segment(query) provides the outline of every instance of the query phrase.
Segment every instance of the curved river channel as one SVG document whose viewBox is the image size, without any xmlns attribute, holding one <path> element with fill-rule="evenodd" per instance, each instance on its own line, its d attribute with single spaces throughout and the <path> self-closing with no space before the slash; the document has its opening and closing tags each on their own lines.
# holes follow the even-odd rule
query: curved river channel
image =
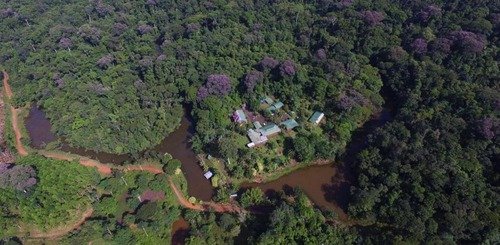
<svg viewBox="0 0 500 245">
<path fill-rule="evenodd" d="M 345 218 L 344 210 L 347 204 L 350 184 L 353 180 L 351 172 L 352 158 L 366 143 L 366 136 L 376 128 L 391 120 L 391 114 L 388 109 L 384 109 L 354 133 L 352 140 L 349 144 L 341 162 L 329 165 L 312 166 L 300 169 L 278 179 L 267 183 L 243 183 L 242 188 L 258 187 L 265 191 L 267 195 L 272 195 L 279 191 L 297 187 L 303 190 L 317 206 L 335 211 L 341 218 Z M 167 136 L 154 150 L 163 153 L 167 152 L 182 162 L 182 169 L 188 183 L 188 194 L 204 201 L 210 200 L 213 194 L 213 189 L 209 181 L 204 178 L 203 173 L 195 154 L 191 149 L 190 139 L 193 134 L 193 120 L 186 112 L 178 129 Z M 26 127 L 31 138 L 32 146 L 36 148 L 41 148 L 58 138 L 51 132 L 51 124 L 42 111 L 33 105 L 26 120 Z M 134 160 L 130 155 L 119 155 L 93 151 L 72 147 L 63 143 L 60 150 L 99 160 L 104 163 L 113 163 L 117 164 Z"/>
<path fill-rule="evenodd" d="M 190 139 L 194 131 L 192 119 L 189 115 L 189 113 L 185 113 L 185 116 L 181 119 L 181 123 L 178 129 L 171 133 L 161 141 L 162 142 L 153 149 L 162 154 L 167 153 L 171 154 L 173 158 L 180 160 L 182 164 L 181 167 L 186 179 L 188 183 L 188 194 L 202 200 L 207 201 L 211 200 L 213 193 L 213 189 L 209 180 L 204 178 L 202 168 L 198 165 L 198 161 L 196 155 L 191 149 Z M 29 114 L 25 121 L 26 127 L 31 140 L 32 147 L 39 149 L 45 147 L 45 145 L 58 139 L 51 131 L 51 126 L 50 122 L 46 117 L 43 111 L 35 106 L 32 106 Z M 130 154 L 124 154 L 120 155 L 94 151 L 76 147 L 72 147 L 67 144 L 63 143 L 59 149 L 64 151 L 98 160 L 103 163 L 109 163 L 120 164 L 127 161 L 131 162 L 135 161 Z"/>
</svg>

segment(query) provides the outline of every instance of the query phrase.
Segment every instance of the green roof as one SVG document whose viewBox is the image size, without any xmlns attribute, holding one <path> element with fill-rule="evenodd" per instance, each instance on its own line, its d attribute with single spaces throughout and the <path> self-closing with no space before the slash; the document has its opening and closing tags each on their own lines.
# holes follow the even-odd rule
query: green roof
<svg viewBox="0 0 500 245">
<path fill-rule="evenodd" d="M 273 106 L 275 107 L 273 108 L 279 109 L 285 105 L 281 102 L 276 102 Z"/>
<path fill-rule="evenodd" d="M 276 102 L 267 109 L 268 111 L 273 112 L 278 110 L 284 106 L 285 105 L 281 102 Z"/>
<path fill-rule="evenodd" d="M 280 123 L 280 125 L 284 125 L 288 131 L 289 130 L 290 130 L 298 126 L 299 126 L 299 125 L 296 120 L 292 119 L 287 119 L 289 120 L 286 120 Z"/>
<path fill-rule="evenodd" d="M 275 102 L 274 101 L 274 100 L 268 96 L 267 96 L 263 99 L 264 101 L 265 102 L 270 105 Z"/>
<path fill-rule="evenodd" d="M 270 123 L 264 126 L 257 130 L 260 132 L 264 135 L 266 136 L 271 135 L 277 133 L 279 133 L 281 130 L 277 125 L 273 123 Z"/>
<path fill-rule="evenodd" d="M 311 117 L 309 121 L 314 123 L 318 123 L 317 122 L 320 118 L 324 116 L 324 114 L 322 112 L 316 111 Z"/>
</svg>

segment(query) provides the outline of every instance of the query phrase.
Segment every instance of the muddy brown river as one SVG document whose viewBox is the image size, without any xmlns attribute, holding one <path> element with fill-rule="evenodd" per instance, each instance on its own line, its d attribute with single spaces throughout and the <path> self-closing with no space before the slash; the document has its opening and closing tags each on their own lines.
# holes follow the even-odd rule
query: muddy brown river
<svg viewBox="0 0 500 245">
<path fill-rule="evenodd" d="M 181 120 L 179 128 L 165 137 L 159 145 L 153 149 L 162 154 L 167 153 L 171 154 L 173 158 L 180 160 L 182 164 L 181 168 L 184 174 L 188 184 L 188 194 L 201 200 L 210 201 L 213 194 L 213 189 L 209 180 L 205 179 L 203 175 L 203 171 L 199 165 L 196 155 L 191 149 L 190 139 L 194 132 L 192 120 L 187 112 Z M 51 130 L 51 125 L 44 112 L 33 105 L 25 122 L 27 130 L 31 140 L 31 146 L 38 149 L 44 148 L 47 144 L 56 140 L 57 138 Z M 121 154 L 121 155 L 95 151 L 71 146 L 65 143 L 62 140 L 59 150 L 95 159 L 103 163 L 108 163 L 121 164 L 125 162 L 133 162 L 134 158 L 129 154 Z"/>
<path fill-rule="evenodd" d="M 354 180 L 352 169 L 355 155 L 367 144 L 367 135 L 378 127 L 383 125 L 393 118 L 389 109 L 383 109 L 381 112 L 374 116 L 360 128 L 354 132 L 352 139 L 347 148 L 340 162 L 327 165 L 312 166 L 300 169 L 271 182 L 263 183 L 247 183 L 242 185 L 243 189 L 255 187 L 261 188 L 269 197 L 280 191 L 285 191 L 291 188 L 300 188 L 318 207 L 335 211 L 341 220 L 347 220 L 346 212 L 351 184 Z"/>
<path fill-rule="evenodd" d="M 392 118 L 389 110 L 384 109 L 354 133 L 352 140 L 349 144 L 341 162 L 336 163 L 332 165 L 312 166 L 300 169 L 278 179 L 267 183 L 251 183 L 243 184 L 241 188 L 259 187 L 269 195 L 288 188 L 300 188 L 317 206 L 335 211 L 342 218 L 346 217 L 343 211 L 347 207 L 350 186 L 353 180 L 351 172 L 353 157 L 366 143 L 366 136 L 374 129 L 384 124 Z M 182 162 L 182 168 L 188 183 L 188 194 L 204 201 L 211 200 L 213 189 L 209 181 L 204 178 L 202 169 L 199 165 L 195 154 L 192 150 L 190 140 L 193 134 L 193 121 L 186 112 L 178 129 L 167 136 L 154 150 L 163 153 L 167 152 Z M 51 124 L 40 109 L 32 107 L 26 123 L 33 147 L 42 148 L 56 138 L 51 131 Z M 93 158 L 105 163 L 121 163 L 134 160 L 130 155 L 119 155 L 100 152 L 71 147 L 62 143 L 61 150 Z"/>
</svg>

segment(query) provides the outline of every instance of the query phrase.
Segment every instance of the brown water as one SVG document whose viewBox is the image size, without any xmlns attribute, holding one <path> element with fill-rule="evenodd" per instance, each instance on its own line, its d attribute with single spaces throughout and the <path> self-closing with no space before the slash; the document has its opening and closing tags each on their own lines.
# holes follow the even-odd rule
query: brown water
<svg viewBox="0 0 500 245">
<path fill-rule="evenodd" d="M 346 180 L 345 173 L 340 173 L 338 167 L 328 164 L 330 165 L 324 165 L 307 167 L 293 172 L 278 179 L 267 183 L 257 183 L 243 184 L 243 188 L 259 187 L 269 196 L 273 196 L 279 191 L 283 190 L 284 192 L 293 188 L 299 188 L 319 207 L 333 210 L 343 218 L 344 214 L 340 201 L 345 200 L 348 193 L 348 183 Z"/>
<path fill-rule="evenodd" d="M 172 228 L 171 234 L 172 236 L 171 244 L 174 245 L 181 245 L 185 244 L 185 240 L 188 235 L 189 229 L 189 224 L 185 219 L 181 218 L 179 219 L 173 223 Z"/>
<path fill-rule="evenodd" d="M 278 179 L 267 183 L 249 183 L 241 185 L 243 189 L 254 187 L 261 188 L 269 197 L 280 191 L 286 191 L 292 188 L 299 188 L 319 207 L 332 210 L 336 212 L 341 220 L 347 220 L 347 216 L 344 211 L 347 207 L 351 183 L 354 181 L 352 170 L 355 155 L 367 144 L 367 135 L 376 128 L 381 126 L 392 118 L 391 114 L 388 110 L 384 109 L 353 134 L 352 140 L 349 144 L 341 162 L 330 165 L 324 165 L 307 167 L 293 172 Z"/>
<path fill-rule="evenodd" d="M 191 149 L 190 139 L 193 134 L 193 122 L 187 111 L 181 121 L 179 128 L 170 134 L 157 146 L 153 149 L 163 154 L 167 152 L 182 163 L 181 167 L 188 183 L 188 194 L 195 197 L 200 200 L 209 201 L 213 194 L 213 189 L 209 180 L 204 178 L 202 169 L 199 165 L 195 154 Z M 32 144 L 32 146 L 39 149 L 45 147 L 45 145 L 57 139 L 51 130 L 51 126 L 50 122 L 46 117 L 44 112 L 35 106 L 33 106 L 25 122 Z M 59 150 L 95 159 L 103 163 L 108 163 L 121 164 L 125 162 L 133 162 L 135 159 L 129 154 L 121 154 L 121 155 L 95 151 L 77 147 L 73 147 L 63 142 Z"/>
<path fill-rule="evenodd" d="M 45 116 L 44 112 L 40 110 L 35 106 L 32 106 L 30 110 L 29 114 L 25 122 L 27 130 L 31 140 L 31 145 L 36 148 L 43 148 L 47 144 L 57 139 L 57 138 L 51 131 L 51 125 L 49 120 Z"/>
<path fill-rule="evenodd" d="M 209 180 L 204 177 L 202 168 L 199 166 L 197 156 L 192 150 L 190 140 L 194 131 L 192 120 L 190 120 L 189 116 L 184 116 L 181 121 L 180 127 L 169 135 L 157 146 L 154 149 L 159 152 L 163 153 L 167 152 L 171 154 L 173 158 L 180 160 L 182 163 L 181 168 L 184 174 L 188 184 L 188 194 L 204 201 L 209 201 L 213 194 L 213 188 Z"/>
</svg>

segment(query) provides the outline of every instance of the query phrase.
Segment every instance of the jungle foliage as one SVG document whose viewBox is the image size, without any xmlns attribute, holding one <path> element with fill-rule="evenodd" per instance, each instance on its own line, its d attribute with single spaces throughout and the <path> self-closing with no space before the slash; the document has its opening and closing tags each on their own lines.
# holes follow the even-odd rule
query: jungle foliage
<svg viewBox="0 0 500 245">
<path fill-rule="evenodd" d="M 401 241 L 419 243 L 499 243 L 498 149 L 499 113 L 500 105 L 498 55 L 500 23 L 500 2 L 491 0 L 466 1 L 452 0 L 392 1 L 344 0 L 297 1 L 293 0 L 189 1 L 162 1 L 152 0 L 110 1 L 101 0 L 39 1 L 20 0 L 0 2 L 0 63 L 10 71 L 17 106 L 36 101 L 46 111 L 56 133 L 75 145 L 114 153 L 137 152 L 157 144 L 163 136 L 177 127 L 184 102 L 192 103 L 197 133 L 193 140 L 194 150 L 239 163 L 228 167 L 230 175 L 238 177 L 250 177 L 261 168 L 270 171 L 286 164 L 293 158 L 303 161 L 341 156 L 353 132 L 384 106 L 394 115 L 389 123 L 371 133 L 353 165 L 354 176 L 348 215 L 363 225 L 355 227 L 364 241 L 378 243 Z M 252 229 L 241 229 L 239 216 L 210 214 L 200 217 L 190 216 L 192 229 L 188 241 L 194 243 L 213 242 L 218 234 L 224 243 L 236 242 L 241 231 L 254 231 L 255 242 L 267 243 L 275 236 L 285 243 L 300 243 L 330 241 L 345 243 L 358 241 L 325 224 L 320 212 L 310 207 L 300 200 L 290 204 L 279 204 L 264 229 L 251 225 Z M 231 122 L 231 113 L 244 104 L 258 112 L 260 100 L 266 94 L 285 103 L 284 110 L 295 113 L 301 124 L 294 135 L 282 135 L 254 152 L 246 148 L 245 128 Z M 40 177 L 45 167 L 36 168 L 39 180 L 31 196 L 21 198 L 13 188 L 1 196 L 3 213 L 19 207 L 29 210 L 33 207 L 23 199 L 58 203 L 56 190 L 60 184 L 49 178 L 52 187 L 45 191 Z M 49 206 L 50 214 L 43 211 L 24 212 L 20 220 L 42 225 L 40 215 L 59 220 L 83 198 L 78 191 L 60 206 Z M 96 236 L 107 236 L 123 243 L 136 242 L 137 237 L 120 229 L 108 231 L 94 219 L 84 231 Z M 169 206 L 148 205 L 140 214 L 144 219 L 128 218 L 130 222 L 145 228 L 163 221 L 148 221 L 152 210 L 164 210 Z M 315 109 L 325 112 L 327 121 L 318 128 L 303 123 Z M 75 186 L 83 187 L 92 182 L 90 173 L 84 173 Z M 112 212 L 103 208 L 102 215 L 109 216 Z M 293 229 L 281 226 L 286 221 Z M 130 199 L 130 206 L 138 201 Z M 309 231 L 308 226 L 318 229 Z"/>
<path fill-rule="evenodd" d="M 69 220 L 73 220 L 78 215 L 91 207 L 90 196 L 95 194 L 95 188 L 98 182 L 99 178 L 95 170 L 73 163 L 49 159 L 39 156 L 29 156 L 18 159 L 16 166 L 25 166 L 36 170 L 37 184 L 27 189 L 20 190 L 13 188 L 1 189 L 0 202 L 2 208 L 0 210 L 0 237 L 5 237 L 11 235 L 18 235 L 18 228 L 23 226 L 27 230 L 34 229 L 44 231 L 61 225 Z"/>
</svg>

